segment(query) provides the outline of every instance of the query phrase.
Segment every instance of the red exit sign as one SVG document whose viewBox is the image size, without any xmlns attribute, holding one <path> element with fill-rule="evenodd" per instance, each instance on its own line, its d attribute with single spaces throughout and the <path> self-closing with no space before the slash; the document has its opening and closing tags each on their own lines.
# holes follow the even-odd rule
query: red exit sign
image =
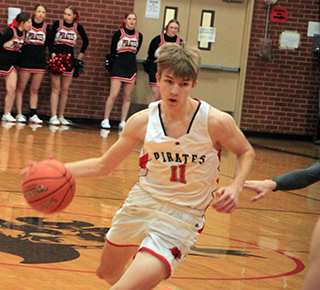
<svg viewBox="0 0 320 290">
<path fill-rule="evenodd" d="M 270 17 L 271 21 L 278 23 L 283 23 L 287 21 L 288 17 L 289 14 L 287 9 L 285 8 L 279 7 L 275 7 L 271 9 Z"/>
</svg>

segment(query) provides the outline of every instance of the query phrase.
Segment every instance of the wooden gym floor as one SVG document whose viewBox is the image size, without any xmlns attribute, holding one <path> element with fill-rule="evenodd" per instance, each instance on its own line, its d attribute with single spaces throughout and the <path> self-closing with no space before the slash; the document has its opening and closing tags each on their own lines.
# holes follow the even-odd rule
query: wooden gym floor
<svg viewBox="0 0 320 290">
<path fill-rule="evenodd" d="M 29 160 L 42 160 L 52 156 L 63 162 L 67 162 L 101 155 L 119 138 L 117 130 L 109 132 L 88 126 L 61 127 L 50 127 L 46 124 L 41 127 L 25 125 L 2 123 L 0 127 L 0 290 L 51 290 L 55 289 L 88 290 L 109 289 L 107 283 L 98 279 L 95 275 L 95 271 L 104 241 L 104 236 L 110 226 L 113 215 L 122 203 L 131 187 L 137 182 L 138 162 L 141 143 L 121 166 L 108 177 L 102 178 L 77 180 L 76 196 L 70 206 L 61 213 L 53 215 L 40 215 L 29 207 L 24 200 L 20 189 L 21 177 L 19 173 Z M 185 261 L 176 271 L 171 279 L 164 282 L 156 288 L 157 290 L 216 289 L 228 290 L 275 289 L 301 289 L 308 268 L 310 239 L 313 228 L 320 212 L 320 183 L 301 190 L 271 193 L 267 198 L 256 203 L 248 202 L 254 193 L 247 190 L 243 191 L 238 209 L 231 215 L 219 214 L 209 207 L 207 212 L 205 230 Z M 249 179 L 259 179 L 270 178 L 298 168 L 307 167 L 317 161 L 320 154 L 320 147 L 310 142 L 249 138 L 257 154 L 255 164 Z M 223 150 L 220 183 L 224 185 L 229 183 L 232 177 L 235 157 Z"/>
</svg>

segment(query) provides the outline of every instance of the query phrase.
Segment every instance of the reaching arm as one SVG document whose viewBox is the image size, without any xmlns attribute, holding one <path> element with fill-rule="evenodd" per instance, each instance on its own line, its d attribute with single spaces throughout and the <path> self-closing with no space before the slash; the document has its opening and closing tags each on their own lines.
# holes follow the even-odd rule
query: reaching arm
<svg viewBox="0 0 320 290">
<path fill-rule="evenodd" d="M 295 170 L 280 176 L 272 179 L 275 183 L 276 181 L 277 186 L 276 190 L 287 190 L 300 189 L 308 186 L 320 180 L 320 162 L 317 162 L 308 168 Z"/>
<path fill-rule="evenodd" d="M 221 146 L 225 148 L 236 155 L 236 164 L 232 183 L 228 186 L 219 188 L 216 192 L 217 200 L 211 205 L 219 212 L 231 213 L 236 209 L 239 196 L 243 188 L 244 183 L 250 173 L 255 156 L 254 150 L 239 128 L 236 125 L 233 119 L 230 115 L 215 109 L 211 108 L 211 113 L 209 119 L 209 128 L 211 128 L 210 134 L 214 145 L 217 148 Z"/>
<path fill-rule="evenodd" d="M 292 171 L 272 179 L 273 180 L 267 179 L 262 181 L 256 180 L 252 180 L 246 181 L 244 187 L 251 190 L 255 191 L 258 195 L 252 198 L 251 201 L 253 202 L 263 198 L 271 191 L 282 190 L 289 190 L 300 189 L 308 186 L 316 182 L 320 181 L 320 162 L 318 162 L 305 169 L 300 169 Z"/>
</svg>

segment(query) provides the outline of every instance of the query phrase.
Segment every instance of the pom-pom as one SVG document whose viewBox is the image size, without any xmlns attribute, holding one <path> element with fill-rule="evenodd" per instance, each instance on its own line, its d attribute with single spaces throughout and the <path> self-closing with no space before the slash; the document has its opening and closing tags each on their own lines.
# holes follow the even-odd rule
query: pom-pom
<svg viewBox="0 0 320 290">
<path fill-rule="evenodd" d="M 79 59 L 75 59 L 74 72 L 73 77 L 79 77 L 79 75 L 83 73 L 84 63 L 83 61 Z"/>
<path fill-rule="evenodd" d="M 66 55 L 64 54 L 57 54 L 56 56 L 52 58 L 47 61 L 47 67 L 49 72 L 56 75 L 61 75 L 66 69 L 71 67 L 70 58 L 71 60 L 71 54 Z"/>
</svg>

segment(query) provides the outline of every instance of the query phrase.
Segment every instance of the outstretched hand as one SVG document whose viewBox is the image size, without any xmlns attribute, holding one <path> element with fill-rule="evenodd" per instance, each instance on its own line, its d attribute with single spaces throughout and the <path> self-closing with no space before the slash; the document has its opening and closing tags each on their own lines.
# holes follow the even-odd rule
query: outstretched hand
<svg viewBox="0 0 320 290">
<path fill-rule="evenodd" d="M 263 198 L 271 191 L 276 189 L 277 187 L 277 183 L 272 180 L 265 180 L 261 181 L 257 180 L 249 180 L 245 182 L 244 187 L 244 188 L 252 190 L 256 192 L 257 194 L 255 197 L 251 198 L 250 202 L 254 202 Z"/>
</svg>

